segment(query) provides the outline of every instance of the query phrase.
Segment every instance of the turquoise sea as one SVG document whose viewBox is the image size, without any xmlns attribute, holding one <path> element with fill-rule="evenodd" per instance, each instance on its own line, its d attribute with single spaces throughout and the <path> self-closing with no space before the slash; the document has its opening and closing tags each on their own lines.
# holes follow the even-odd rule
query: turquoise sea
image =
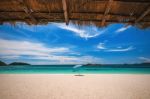
<svg viewBox="0 0 150 99">
<path fill-rule="evenodd" d="M 150 66 L 110 66 L 112 65 L 108 66 L 83 66 L 79 68 L 76 69 L 72 68 L 76 65 L 27 65 L 25 66 L 0 66 L 0 74 L 37 74 L 35 73 L 40 74 L 38 73 L 45 74 L 79 74 L 77 73 L 84 74 L 150 74 Z"/>
</svg>

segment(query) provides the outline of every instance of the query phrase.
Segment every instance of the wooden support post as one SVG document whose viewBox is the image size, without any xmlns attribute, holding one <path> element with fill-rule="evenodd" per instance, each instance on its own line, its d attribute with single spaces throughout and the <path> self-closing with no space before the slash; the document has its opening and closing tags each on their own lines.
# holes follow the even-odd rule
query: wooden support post
<svg viewBox="0 0 150 99">
<path fill-rule="evenodd" d="M 148 7 L 141 15 L 140 17 L 135 20 L 135 24 L 142 20 L 150 11 L 150 7 Z"/>
<path fill-rule="evenodd" d="M 105 24 L 107 14 L 110 12 L 111 7 L 113 0 L 109 0 L 105 10 L 101 24 L 101 26 L 104 26 Z"/>
<path fill-rule="evenodd" d="M 69 20 L 68 16 L 67 5 L 66 0 L 62 0 L 63 9 L 64 13 L 64 16 L 66 24 L 67 26 L 69 24 Z"/>
</svg>

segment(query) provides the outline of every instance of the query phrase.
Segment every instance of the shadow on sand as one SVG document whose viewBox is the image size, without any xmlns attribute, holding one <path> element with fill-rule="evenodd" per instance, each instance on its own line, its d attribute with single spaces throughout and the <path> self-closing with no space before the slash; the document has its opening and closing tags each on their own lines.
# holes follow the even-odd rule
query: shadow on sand
<svg viewBox="0 0 150 99">
<path fill-rule="evenodd" d="M 83 76 L 85 75 L 77 74 L 75 75 L 73 76 Z"/>
</svg>

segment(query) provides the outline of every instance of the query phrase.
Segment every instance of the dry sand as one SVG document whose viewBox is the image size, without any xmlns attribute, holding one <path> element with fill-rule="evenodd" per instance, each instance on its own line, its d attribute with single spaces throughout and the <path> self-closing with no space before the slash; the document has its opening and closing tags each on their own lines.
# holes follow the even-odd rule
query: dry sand
<svg viewBox="0 0 150 99">
<path fill-rule="evenodd" d="M 80 76 L 76 76 L 69 74 L 64 75 L 58 74 L 7 74 L 0 74 L 0 99 L 150 99 L 150 75 L 139 75 L 119 74 L 95 74 Z"/>
</svg>

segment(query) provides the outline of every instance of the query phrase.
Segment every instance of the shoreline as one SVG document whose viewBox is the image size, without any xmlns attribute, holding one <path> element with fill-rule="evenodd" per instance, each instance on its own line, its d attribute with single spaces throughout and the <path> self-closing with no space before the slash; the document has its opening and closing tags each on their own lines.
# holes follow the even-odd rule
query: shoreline
<svg viewBox="0 0 150 99">
<path fill-rule="evenodd" d="M 58 73 L 54 74 L 56 73 L 0 73 L 0 75 L 77 75 L 79 74 L 75 74 L 67 73 L 69 74 L 65 73 L 67 74 L 60 73 L 56 74 Z M 121 74 L 117 73 L 96 73 L 98 74 L 94 73 L 96 74 L 92 73 L 86 74 L 82 73 L 84 74 L 81 73 L 80 75 L 146 75 L 150 76 L 150 74 L 142 73 L 144 74 L 140 73 L 130 73 L 132 74 L 128 73 L 119 73 Z"/>
<path fill-rule="evenodd" d="M 124 73 L 120 73 L 116 72 L 117 73 L 81 73 L 79 74 L 86 75 L 106 75 L 104 74 L 108 75 L 106 74 L 110 75 L 114 75 L 112 74 L 118 75 L 116 74 L 125 75 L 150 75 L 150 72 L 146 73 L 142 73 L 141 71 L 141 73 L 137 72 L 138 73 L 134 72 L 136 73 L 132 72 L 134 73 L 127 73 L 129 72 Z M 57 75 L 74 75 L 72 74 L 76 75 L 80 73 L 46 73 L 42 72 L 44 73 L 41 73 L 37 72 L 39 73 L 33 72 L 32 73 L 26 72 L 27 73 L 23 72 L 22 73 L 20 72 L 18 73 L 14 72 L 16 73 L 9 72 L 11 73 L 6 72 L 8 73 L 1 73 L 0 71 L 0 75 L 2 75 L 7 74 L 5 75 L 10 74 L 18 74 L 18 75 L 22 74 L 20 75 L 25 74 L 38 74 L 36 75 L 41 74 L 47 74 L 54 75 L 52 74 Z"/>
</svg>

